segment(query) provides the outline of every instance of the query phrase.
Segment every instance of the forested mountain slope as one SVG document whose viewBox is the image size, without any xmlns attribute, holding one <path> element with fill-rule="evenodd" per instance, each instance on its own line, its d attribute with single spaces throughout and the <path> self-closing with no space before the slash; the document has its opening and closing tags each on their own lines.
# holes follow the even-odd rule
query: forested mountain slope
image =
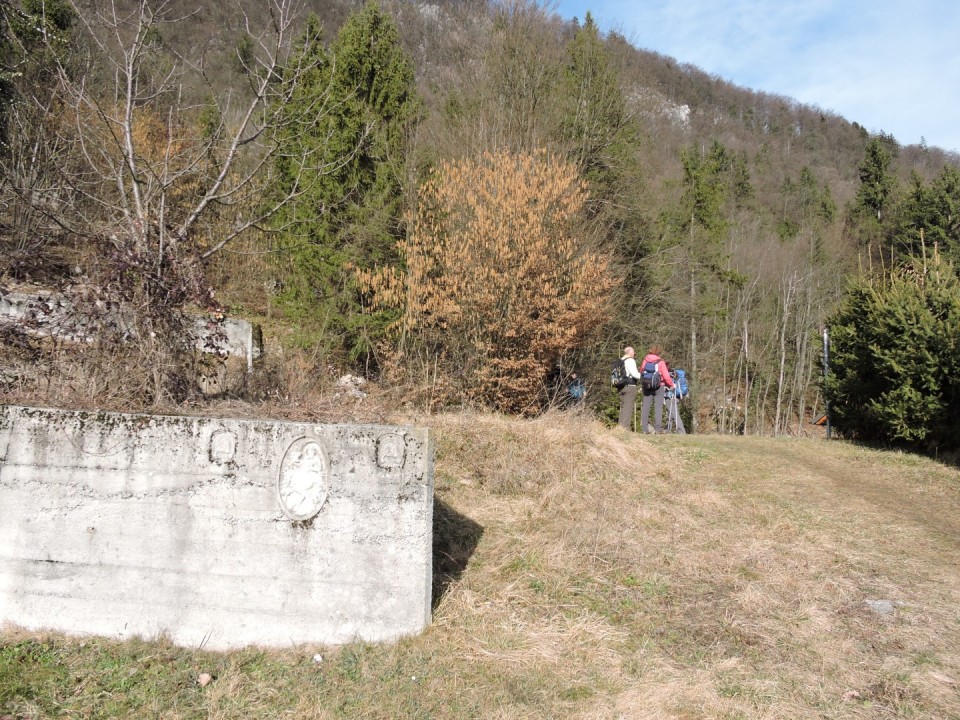
<svg viewBox="0 0 960 720">
<path fill-rule="evenodd" d="M 818 334 L 852 274 L 918 250 L 928 236 L 949 256 L 960 239 L 949 212 L 931 219 L 931 208 L 959 200 L 952 180 L 960 159 L 936 148 L 900 145 L 826 110 L 732 85 L 681 61 L 637 48 L 617 34 L 602 35 L 589 18 L 567 23 L 535 1 L 385 2 L 378 5 L 345 0 L 225 4 L 170 2 L 58 3 L 46 4 L 48 33 L 37 35 L 23 19 L 41 15 L 34 3 L 5 6 L 6 67 L 40 67 L 33 81 L 13 72 L 7 86 L 12 122 L 50 139 L 40 117 L 74 118 L 56 129 L 57 142 L 22 143 L 6 164 L 7 282 L 94 275 L 100 242 L 123 251 L 123 237 L 142 235 L 135 264 L 165 266 L 167 256 L 182 280 L 167 305 L 211 304 L 278 325 L 268 341 L 306 348 L 327 366 L 349 366 L 391 383 L 431 380 L 430 402 L 469 402 L 531 413 L 549 399 L 545 369 L 580 370 L 600 407 L 606 399 L 606 366 L 624 344 L 662 344 L 667 358 L 693 375 L 694 424 L 727 432 L 803 432 L 820 412 Z M 513 208 L 495 207 L 497 240 L 484 243 L 429 292 L 408 283 L 405 300 L 395 294 L 402 272 L 415 272 L 411 253 L 438 251 L 418 242 L 432 223 L 416 200 L 430 177 L 450 177 L 455 163 L 466 161 L 477 188 L 495 169 L 485 154 L 507 153 L 521 168 L 527 157 L 552 157 L 574 168 L 578 180 L 555 197 L 541 194 L 543 227 L 511 236 Z M 515 294 L 486 309 L 461 281 L 548 251 L 530 239 L 570 238 L 565 252 L 515 286 L 504 277 L 489 282 Z M 572 266 L 598 254 L 610 258 L 595 288 L 617 288 L 603 296 L 578 291 Z M 52 166 L 77 170 L 61 184 L 36 161 L 26 173 L 23 158 L 43 145 Z M 577 214 L 557 220 L 551 209 L 564 192 L 587 193 Z M 516 316 L 519 308 L 532 308 L 537 286 L 556 289 L 555 305 Z M 524 338 L 522 326 L 550 315 L 549 338 Z M 157 211 L 135 197 L 140 186 L 155 193 Z M 144 215 L 121 233 L 112 228 L 132 217 L 127 205 Z M 132 89 L 127 116 L 108 117 Z M 28 113 L 30 106 L 74 108 L 68 112 Z M 518 249 L 512 260 L 499 254 L 497 243 Z M 115 271 L 129 280 L 129 257 Z M 436 305 L 453 294 L 457 309 Z M 408 331 L 397 344 L 397 318 Z M 444 259 L 421 278 L 437 277 Z M 101 128 L 83 118 L 100 113 Z M 138 41 L 141 55 L 123 54 Z"/>
</svg>

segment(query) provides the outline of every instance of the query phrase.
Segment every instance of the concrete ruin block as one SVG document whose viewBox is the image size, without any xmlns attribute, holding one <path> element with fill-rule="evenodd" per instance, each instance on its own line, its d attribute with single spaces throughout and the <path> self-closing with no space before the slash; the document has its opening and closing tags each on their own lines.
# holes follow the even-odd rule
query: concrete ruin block
<svg viewBox="0 0 960 720">
<path fill-rule="evenodd" d="M 0 406 L 0 621 L 26 628 L 118 637 L 167 635 L 177 645 L 225 649 L 254 645 L 278 647 L 306 643 L 335 644 L 356 640 L 387 641 L 421 632 L 428 625 L 431 611 L 433 482 L 431 441 L 426 429 L 369 425 L 324 425 L 284 422 L 80 412 Z"/>
<path fill-rule="evenodd" d="M 22 326 L 34 335 L 55 337 L 73 342 L 95 342 L 96 334 L 91 328 L 97 326 L 91 319 L 76 311 L 66 296 L 46 290 L 39 290 L 34 293 L 5 293 L 0 296 L 0 323 L 7 322 Z M 241 319 L 218 316 L 193 316 L 191 331 L 194 347 L 202 352 L 245 358 L 247 372 L 252 372 L 254 363 L 263 357 L 263 338 L 260 326 Z M 133 335 L 130 309 L 126 308 L 115 308 L 101 319 Z"/>
</svg>

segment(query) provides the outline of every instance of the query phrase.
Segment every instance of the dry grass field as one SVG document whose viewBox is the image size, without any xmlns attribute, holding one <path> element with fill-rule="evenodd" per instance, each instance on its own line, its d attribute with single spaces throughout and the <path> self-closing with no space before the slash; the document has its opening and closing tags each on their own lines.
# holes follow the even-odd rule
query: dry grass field
<svg viewBox="0 0 960 720">
<path fill-rule="evenodd" d="M 433 624 L 424 635 L 386 646 L 300 647 L 280 651 L 248 650 L 223 654 L 177 648 L 160 638 L 121 643 L 5 630 L 0 635 L 0 718 L 401 718 L 756 719 L 847 718 L 960 718 L 960 472 L 955 466 L 912 455 L 817 440 L 692 436 L 637 437 L 576 415 L 552 414 L 530 422 L 488 415 L 458 414 L 394 419 L 429 424 L 436 432 L 435 607 Z"/>
</svg>

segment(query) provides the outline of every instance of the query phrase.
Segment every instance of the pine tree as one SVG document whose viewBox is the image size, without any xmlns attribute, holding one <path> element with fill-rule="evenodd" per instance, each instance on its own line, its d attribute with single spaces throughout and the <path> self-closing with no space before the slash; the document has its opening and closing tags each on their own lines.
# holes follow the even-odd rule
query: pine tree
<svg viewBox="0 0 960 720">
<path fill-rule="evenodd" d="M 859 176 L 861 183 L 856 194 L 856 206 L 874 216 L 878 223 L 883 221 L 884 212 L 892 198 L 895 184 L 890 172 L 892 157 L 881 138 L 874 138 L 868 144 L 865 150 L 864 158 L 859 167 Z"/>
<path fill-rule="evenodd" d="M 858 168 L 858 174 L 860 181 L 855 198 L 847 206 L 847 228 L 852 238 L 861 248 L 865 248 L 871 256 L 882 257 L 887 249 L 892 212 L 898 190 L 896 180 L 891 174 L 890 169 L 893 157 L 882 138 L 875 137 L 868 142 L 863 158 Z"/>
<path fill-rule="evenodd" d="M 628 156 L 628 145 L 632 139 L 629 126 L 626 105 L 616 72 L 612 65 L 597 27 L 588 11 L 584 22 L 567 46 L 567 60 L 563 71 L 561 89 L 563 112 L 561 124 L 561 138 L 571 146 L 571 160 L 576 164 L 584 178 L 591 183 L 593 196 L 605 197 L 616 191 L 616 177 L 619 163 Z"/>
<path fill-rule="evenodd" d="M 698 146 L 693 146 L 681 152 L 681 161 L 683 166 L 685 191 L 683 201 L 685 220 L 683 230 L 695 231 L 699 228 L 706 232 L 707 238 L 715 243 L 726 231 L 727 222 L 722 212 L 723 205 L 728 196 L 727 174 L 731 168 L 731 155 L 721 143 L 714 141 L 708 150 L 704 152 Z"/>
<path fill-rule="evenodd" d="M 311 82 L 304 84 L 290 97 L 291 112 L 304 116 L 305 124 L 289 128 L 280 145 L 290 150 L 279 166 L 287 187 L 281 183 L 280 192 L 288 192 L 290 184 L 299 183 L 297 199 L 274 219 L 290 264 L 291 276 L 281 298 L 291 316 L 322 322 L 326 350 L 344 349 L 353 359 L 370 351 L 387 318 L 361 311 L 361 298 L 351 269 L 395 262 L 395 240 L 399 236 L 406 171 L 406 145 L 408 134 L 421 106 L 415 93 L 413 65 L 402 45 L 395 24 L 373 1 L 347 20 L 328 51 L 321 46 L 318 19 L 311 17 L 293 64 L 312 66 Z M 301 156 L 300 148 L 311 145 L 321 150 L 306 168 L 291 159 Z"/>
<path fill-rule="evenodd" d="M 901 230 L 897 237 L 897 247 L 903 255 L 913 256 L 921 254 L 925 246 L 929 248 L 937 247 L 945 256 L 954 261 L 960 261 L 960 170 L 945 165 L 939 175 L 928 185 L 924 185 L 920 177 L 915 174 L 912 179 L 912 188 L 903 202 Z"/>
<path fill-rule="evenodd" d="M 860 277 L 851 282 L 841 305 L 829 323 L 832 337 L 830 374 L 825 384 L 825 393 L 831 404 L 833 425 L 847 436 L 868 441 L 950 449 L 960 447 L 960 315 L 960 284 L 951 266 L 935 256 L 920 267 L 894 271 L 882 278 Z"/>
<path fill-rule="evenodd" d="M 819 184 L 809 167 L 802 167 L 798 180 L 787 178 L 781 190 L 783 197 L 783 212 L 777 232 L 783 240 L 793 239 L 804 230 L 812 236 L 811 257 L 814 266 L 823 261 L 821 244 L 823 231 L 835 218 L 837 210 L 827 183 Z"/>
</svg>

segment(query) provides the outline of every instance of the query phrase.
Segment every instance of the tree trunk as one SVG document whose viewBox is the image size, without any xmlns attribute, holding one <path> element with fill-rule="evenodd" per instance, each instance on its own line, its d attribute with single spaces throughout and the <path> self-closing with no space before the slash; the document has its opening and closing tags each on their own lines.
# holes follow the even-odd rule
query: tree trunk
<svg viewBox="0 0 960 720">
<path fill-rule="evenodd" d="M 793 279 L 787 281 L 783 287 L 783 306 L 780 331 L 780 353 L 776 405 L 774 424 L 774 436 L 780 435 L 783 428 L 782 408 L 783 404 L 786 362 L 786 335 L 790 312 L 791 297 L 793 290 Z"/>
<path fill-rule="evenodd" d="M 691 407 L 691 433 L 696 433 L 698 429 L 696 406 L 698 399 L 698 394 L 694 392 L 694 387 L 697 387 L 698 379 L 697 330 L 696 295 L 696 277 L 694 255 L 694 234 L 693 230 L 695 219 L 691 217 L 690 246 L 690 351 L 691 372 L 687 382 L 690 387 Z"/>
<path fill-rule="evenodd" d="M 748 325 L 746 320 L 743 321 L 743 343 L 744 365 L 744 392 L 743 415 L 743 425 L 742 434 L 746 436 L 749 411 L 750 393 L 749 360 L 749 340 Z"/>
</svg>

